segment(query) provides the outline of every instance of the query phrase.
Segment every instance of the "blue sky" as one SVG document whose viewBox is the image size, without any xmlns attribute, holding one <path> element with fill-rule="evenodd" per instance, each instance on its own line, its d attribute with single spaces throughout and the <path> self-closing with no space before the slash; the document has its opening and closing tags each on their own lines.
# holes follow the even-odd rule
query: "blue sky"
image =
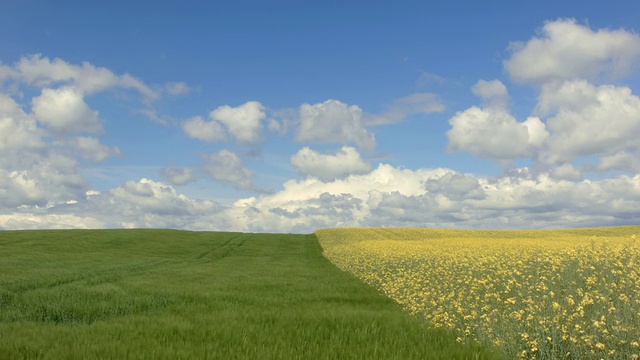
<svg viewBox="0 0 640 360">
<path fill-rule="evenodd" d="M 640 216 L 640 105 L 639 97 L 640 40 L 638 22 L 640 7 L 635 1 L 616 1 L 604 6 L 595 1 L 483 2 L 368 1 L 304 2 L 299 1 L 170 3 L 113 1 L 100 4 L 71 1 L 9 1 L 0 14 L 0 113 L 0 228 L 101 227 L 164 227 L 210 230 L 309 232 L 322 226 L 415 226 L 473 228 L 547 228 L 638 223 Z"/>
</svg>

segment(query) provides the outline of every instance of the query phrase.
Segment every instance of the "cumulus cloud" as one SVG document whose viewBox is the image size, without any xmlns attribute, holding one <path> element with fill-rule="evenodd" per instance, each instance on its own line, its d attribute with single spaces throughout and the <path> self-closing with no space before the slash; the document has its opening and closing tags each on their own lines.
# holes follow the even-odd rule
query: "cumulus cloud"
<svg viewBox="0 0 640 360">
<path fill-rule="evenodd" d="M 160 173 L 163 178 L 170 183 L 174 185 L 183 185 L 187 184 L 196 180 L 196 177 L 194 173 L 191 169 L 177 167 L 175 166 L 172 166 L 161 169 Z"/>
<path fill-rule="evenodd" d="M 596 169 L 601 171 L 614 170 L 621 170 L 633 173 L 640 173 L 640 146 L 636 146 L 635 148 L 630 148 L 611 155 L 601 157 Z"/>
<path fill-rule="evenodd" d="M 58 58 L 52 60 L 37 54 L 32 56 L 22 58 L 12 67 L 0 73 L 0 81 L 9 79 L 40 87 L 50 87 L 54 85 L 62 85 L 68 87 L 72 87 L 83 94 L 90 94 L 116 87 L 135 89 L 144 96 L 147 101 L 156 100 L 159 96 L 159 92 L 153 89 L 131 75 L 126 74 L 118 76 L 106 68 L 102 67 L 97 67 L 87 62 L 78 65 L 72 64 Z"/>
<path fill-rule="evenodd" d="M 303 104 L 299 110 L 299 126 L 295 138 L 299 142 L 303 142 L 329 144 L 340 144 L 344 145 L 353 144 L 366 151 L 371 151 L 376 147 L 375 135 L 364 127 L 362 110 L 356 105 L 349 106 L 337 100 L 328 100 L 324 102 L 312 105 L 308 104 Z"/>
<path fill-rule="evenodd" d="M 78 174 L 76 161 L 72 158 L 54 151 L 35 152 L 27 151 L 22 151 L 18 153 L 13 152 L 3 153 L 0 157 L 0 210 L 24 207 L 42 207 L 57 203 L 78 199 L 90 188 L 87 182 Z"/>
<path fill-rule="evenodd" d="M 369 221 L 370 211 L 366 202 L 377 194 L 383 194 L 393 192 L 410 197 L 425 193 L 424 184 L 426 180 L 447 173 L 446 169 L 427 169 L 414 171 L 396 168 L 389 165 L 382 164 L 369 173 L 326 182 L 311 177 L 300 181 L 292 180 L 285 182 L 282 190 L 274 194 L 255 198 L 240 199 L 225 212 L 230 228 L 236 230 L 283 232 L 281 231 L 310 232 L 320 228 L 343 226 L 375 226 Z"/>
<path fill-rule="evenodd" d="M 514 81 L 536 85 L 539 92 L 537 104 L 531 117 L 519 123 L 508 109 L 508 94 L 505 85 L 496 80 L 491 82 L 479 81 L 471 90 L 484 101 L 482 107 L 474 107 L 458 113 L 450 119 L 451 129 L 447 134 L 449 141 L 448 149 L 452 151 L 466 151 L 480 157 L 499 160 L 529 157 L 538 171 L 547 172 L 556 179 L 579 180 L 585 171 L 601 171 L 616 170 L 634 174 L 640 170 L 640 100 L 628 86 L 594 85 L 593 82 L 617 79 L 629 74 L 640 66 L 640 35 L 629 31 L 605 29 L 593 30 L 570 19 L 546 22 L 538 35 L 525 43 L 512 44 L 511 57 L 504 62 L 505 69 Z M 577 160 L 583 160 L 581 166 L 574 165 Z"/>
<path fill-rule="evenodd" d="M 71 141 L 71 146 L 76 149 L 78 154 L 83 158 L 99 162 L 116 155 L 120 155 L 121 153 L 118 147 L 110 147 L 101 143 L 97 138 L 80 136 Z"/>
<path fill-rule="evenodd" d="M 529 117 L 523 122 L 519 122 L 510 113 L 506 105 L 508 94 L 504 85 L 496 80 L 489 82 L 481 80 L 471 89 L 475 94 L 483 98 L 485 104 L 483 108 L 474 106 L 464 111 L 456 113 L 449 121 L 452 127 L 446 134 L 449 140 L 448 151 L 466 151 L 478 157 L 502 160 L 522 157 L 533 156 L 537 148 L 541 146 L 547 139 L 549 135 L 545 125 L 538 117 Z"/>
<path fill-rule="evenodd" d="M 370 171 L 370 164 L 364 161 L 356 149 L 348 146 L 343 146 L 335 155 L 325 154 L 312 150 L 308 147 L 304 147 L 291 157 L 291 163 L 301 174 L 315 177 L 323 181 L 328 181 L 343 178 L 349 175 L 366 173 Z"/>
<path fill-rule="evenodd" d="M 18 93 L 21 86 L 34 86 L 38 88 L 45 88 L 55 91 L 62 89 L 69 89 L 81 98 L 86 97 L 109 90 L 129 90 L 140 95 L 139 100 L 143 106 L 135 111 L 147 116 L 154 121 L 165 123 L 161 116 L 157 115 L 152 103 L 160 98 L 163 93 L 178 95 L 188 92 L 190 88 L 185 84 L 180 82 L 168 83 L 164 86 L 149 86 L 142 81 L 128 74 L 117 75 L 107 68 L 96 66 L 87 62 L 76 64 L 70 63 L 58 58 L 51 59 L 37 54 L 27 57 L 23 57 L 11 66 L 0 64 L 0 85 L 8 83 L 8 88 Z"/>
<path fill-rule="evenodd" d="M 586 26 L 578 24 L 574 19 L 562 19 L 546 22 L 537 35 L 525 43 L 515 43 L 511 45 L 511 57 L 504 62 L 505 68 L 513 80 L 520 83 L 537 84 L 542 84 L 559 80 L 581 78 L 590 80 L 619 78 L 637 69 L 640 64 L 640 35 L 623 29 L 602 29 L 595 31 Z"/>
<path fill-rule="evenodd" d="M 3 207 L 10 208 L 27 205 L 28 206 L 45 205 L 47 201 L 44 190 L 38 185 L 38 181 L 32 177 L 25 171 L 14 171 L 8 172 L 0 170 L 0 198 Z"/>
<path fill-rule="evenodd" d="M 422 169 L 413 171 L 382 164 L 371 172 L 329 182 L 322 182 L 312 178 L 299 181 L 288 181 L 280 192 L 271 195 L 240 200 L 223 213 L 231 229 L 248 229 L 252 231 L 285 231 L 310 232 L 323 227 L 348 226 L 409 226 L 463 228 L 548 228 L 572 226 L 585 226 L 634 224 L 640 214 L 640 175 L 632 177 L 624 176 L 598 181 L 572 181 L 554 178 L 544 173 L 535 175 L 522 168 L 517 176 L 507 175 L 495 178 L 478 177 L 445 169 Z"/>
<path fill-rule="evenodd" d="M 197 214 L 204 210 L 212 210 L 216 207 L 212 202 L 206 201 L 202 202 L 194 201 L 181 194 L 179 194 L 170 186 L 147 179 L 142 179 L 139 181 L 128 181 L 119 187 L 109 191 L 106 197 L 114 199 L 126 205 L 123 207 L 128 208 L 124 215 L 142 215 L 146 213 L 174 215 Z"/>
<path fill-rule="evenodd" d="M 226 149 L 224 149 L 216 153 L 205 155 L 204 157 L 205 162 L 202 169 L 212 178 L 218 181 L 231 184 L 238 189 L 248 189 L 253 187 L 251 180 L 253 173 L 248 168 L 244 167 L 242 160 L 233 152 Z"/>
<path fill-rule="evenodd" d="M 19 209 L 9 213 L 0 212 L 0 228 L 7 229 L 79 228 L 170 228 L 200 230 L 224 229 L 228 228 L 223 218 L 218 215 L 225 208 L 212 201 L 193 199 L 177 192 L 169 185 L 144 178 L 138 181 L 128 181 L 120 186 L 105 192 L 89 191 L 83 198 L 49 207 L 45 209 L 40 208 Z"/>
<path fill-rule="evenodd" d="M 572 165 L 568 163 L 565 163 L 561 165 L 553 168 L 550 173 L 550 176 L 556 179 L 564 180 L 577 181 L 582 179 L 582 175 L 581 171 L 577 169 Z"/>
<path fill-rule="evenodd" d="M 229 207 L 222 207 L 211 201 L 192 199 L 176 192 L 171 186 L 150 180 L 128 181 L 121 186 L 103 193 L 92 191 L 83 199 L 53 206 L 46 209 L 34 208 L 10 212 L 0 211 L 0 228 L 98 227 L 157 227 L 208 230 L 290 232 L 311 232 L 319 228 L 342 226 L 408 226 L 458 228 L 552 228 L 557 227 L 635 224 L 640 213 L 640 176 L 620 176 L 599 181 L 559 179 L 544 173 L 535 174 L 525 168 L 494 178 L 462 174 L 449 169 L 424 169 L 410 170 L 382 164 L 368 173 L 325 182 L 312 178 L 287 181 L 282 190 L 273 194 L 241 199 Z"/>
<path fill-rule="evenodd" d="M 73 214 L 58 214 L 36 213 L 14 213 L 12 214 L 0 214 L 0 229 L 7 230 L 40 229 L 98 229 L 106 227 L 105 223 L 91 216 L 81 216 Z"/>
<path fill-rule="evenodd" d="M 480 80 L 471 89 L 473 94 L 481 98 L 485 101 L 486 106 L 491 107 L 507 108 L 508 106 L 509 95 L 506 86 L 501 81 L 497 80 L 488 81 Z"/>
<path fill-rule="evenodd" d="M 24 150 L 29 149 L 33 150 L 45 147 L 43 139 L 45 132 L 38 125 L 35 119 L 24 112 L 16 102 L 12 98 L 7 95 L 0 93 L 0 153 L 6 153 L 9 151 Z"/>
<path fill-rule="evenodd" d="M 610 85 L 595 86 L 584 80 L 565 81 L 559 85 L 548 85 L 543 87 L 539 96 L 537 112 L 542 115 L 547 115 L 546 126 L 551 134 L 545 147 L 541 150 L 540 161 L 551 164 L 572 161 L 580 157 L 595 156 L 602 156 L 601 169 L 617 169 L 625 171 L 635 171 L 640 164 L 640 98 L 632 94 L 631 89 L 627 87 L 618 87 Z"/>
<path fill-rule="evenodd" d="M 50 89 L 46 88 L 42 90 L 41 95 L 32 99 L 32 109 L 37 119 L 55 132 L 64 133 L 79 132 L 96 133 L 101 131 L 102 127 L 98 119 L 98 112 L 90 109 L 79 92 L 71 88 Z"/>
<path fill-rule="evenodd" d="M 89 194 L 85 200 L 77 204 L 66 206 L 56 211 L 63 213 L 72 211 L 77 212 L 81 209 L 94 216 L 94 219 L 103 223 L 103 227 L 146 228 L 167 228 L 200 229 L 201 224 L 208 221 L 210 229 L 223 226 L 216 219 L 215 214 L 223 209 L 212 201 L 192 199 L 178 192 L 169 185 L 144 178 L 138 181 L 128 181 L 118 187 L 102 193 L 96 192 Z"/>
<path fill-rule="evenodd" d="M 470 199 L 483 199 L 486 195 L 478 180 L 472 176 L 453 172 L 449 172 L 440 177 L 426 180 L 425 186 L 428 192 L 441 194 L 451 199 L 457 200 Z"/>
<path fill-rule="evenodd" d="M 219 122 L 223 124 L 229 132 L 237 141 L 245 143 L 254 143 L 262 140 L 262 131 L 263 127 L 262 120 L 266 118 L 265 109 L 263 105 L 256 101 L 250 101 L 237 107 L 231 107 L 227 105 L 221 106 L 212 111 L 209 115 L 211 119 Z"/>
<path fill-rule="evenodd" d="M 556 178 L 574 180 L 582 178 L 582 170 L 619 170 L 636 174 L 640 166 L 640 98 L 632 94 L 631 88 L 609 85 L 596 86 L 584 80 L 569 80 L 542 85 L 534 114 L 522 122 L 517 121 L 506 106 L 507 92 L 501 83 L 478 82 L 472 91 L 484 99 L 484 107 L 474 106 L 453 116 L 449 121 L 452 127 L 447 133 L 449 151 L 466 151 L 478 157 L 500 160 L 522 158 L 530 158 L 543 169 L 550 170 Z M 588 158 L 595 159 L 597 164 L 586 165 L 581 171 L 570 164 L 574 161 Z"/>
<path fill-rule="evenodd" d="M 65 99 L 66 94 L 60 95 L 55 91 L 49 94 L 45 91 L 43 96 L 34 99 L 33 113 L 27 113 L 8 95 L 0 93 L 0 210 L 28 208 L 44 208 L 69 201 L 78 201 L 90 187 L 78 172 L 77 159 L 83 158 L 93 161 L 101 161 L 107 157 L 120 153 L 117 147 L 110 148 L 100 143 L 96 138 L 80 136 L 71 138 L 65 137 L 58 139 L 59 131 L 67 126 L 62 119 L 66 111 L 72 121 L 74 131 L 89 130 L 98 130 L 94 121 L 85 122 L 80 114 L 86 114 L 90 118 L 95 115 L 75 93 L 68 94 L 71 101 L 66 103 L 59 98 Z M 36 119 L 38 115 L 56 126 L 56 132 L 50 127 L 43 127 Z M 51 94 L 52 100 L 46 97 Z"/>
<path fill-rule="evenodd" d="M 224 129 L 220 123 L 216 121 L 205 121 L 201 116 L 196 116 L 184 122 L 182 126 L 186 135 L 193 138 L 209 142 L 215 142 L 225 140 L 226 137 Z"/>
</svg>

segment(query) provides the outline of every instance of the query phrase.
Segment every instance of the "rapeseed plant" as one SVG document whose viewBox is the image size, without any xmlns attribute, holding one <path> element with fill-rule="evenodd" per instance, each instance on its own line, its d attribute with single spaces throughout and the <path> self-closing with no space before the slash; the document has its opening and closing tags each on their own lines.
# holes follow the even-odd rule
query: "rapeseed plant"
<svg viewBox="0 0 640 360">
<path fill-rule="evenodd" d="M 408 312 L 423 319 L 434 326 L 456 331 L 458 342 L 479 342 L 501 348 L 507 358 L 546 359 L 640 359 L 640 269 L 640 247 L 635 234 L 640 232 L 640 227 L 620 227 L 616 228 L 541 231 L 468 231 L 421 229 L 329 229 L 316 232 L 327 257 L 339 267 L 354 274 L 396 301 Z"/>
</svg>

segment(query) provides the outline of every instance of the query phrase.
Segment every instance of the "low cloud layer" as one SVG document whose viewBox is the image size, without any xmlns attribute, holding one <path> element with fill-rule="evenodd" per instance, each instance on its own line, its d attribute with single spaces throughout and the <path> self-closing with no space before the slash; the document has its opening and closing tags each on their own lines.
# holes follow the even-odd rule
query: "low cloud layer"
<svg viewBox="0 0 640 360">
<path fill-rule="evenodd" d="M 225 207 L 211 201 L 191 199 L 179 193 L 169 185 L 145 179 L 127 182 L 119 187 L 104 193 L 91 193 L 79 202 L 58 205 L 45 212 L 33 209 L 20 211 L 12 215 L 0 215 L 0 226 L 6 229 L 27 227 L 40 228 L 61 225 L 75 227 L 165 227 L 198 230 L 216 230 L 286 232 L 311 232 L 319 228 L 342 226 L 417 226 L 459 228 L 547 228 L 572 226 L 596 226 L 603 223 L 611 225 L 634 224 L 640 215 L 640 176 L 621 176 L 599 181 L 572 181 L 555 179 L 547 174 L 533 175 L 524 168 L 502 177 L 490 178 L 461 174 L 449 169 L 431 169 L 408 170 L 382 164 L 369 173 L 327 182 L 312 178 L 288 181 L 278 193 L 238 200 L 234 205 Z"/>
</svg>

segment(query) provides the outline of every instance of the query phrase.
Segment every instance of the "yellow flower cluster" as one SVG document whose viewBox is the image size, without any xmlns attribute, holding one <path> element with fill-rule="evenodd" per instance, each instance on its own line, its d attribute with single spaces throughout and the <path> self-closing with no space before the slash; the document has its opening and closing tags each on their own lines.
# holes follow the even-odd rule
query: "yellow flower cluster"
<svg viewBox="0 0 640 360">
<path fill-rule="evenodd" d="M 640 359 L 640 244 L 635 234 L 640 232 L 640 227 L 616 227 L 612 228 L 535 231 L 470 231 L 423 229 L 329 229 L 316 231 L 326 256 L 339 267 L 354 274 L 395 300 L 412 314 L 422 317 L 433 325 L 455 331 L 459 342 L 476 341 L 500 347 L 508 358 L 549 359 Z"/>
</svg>

